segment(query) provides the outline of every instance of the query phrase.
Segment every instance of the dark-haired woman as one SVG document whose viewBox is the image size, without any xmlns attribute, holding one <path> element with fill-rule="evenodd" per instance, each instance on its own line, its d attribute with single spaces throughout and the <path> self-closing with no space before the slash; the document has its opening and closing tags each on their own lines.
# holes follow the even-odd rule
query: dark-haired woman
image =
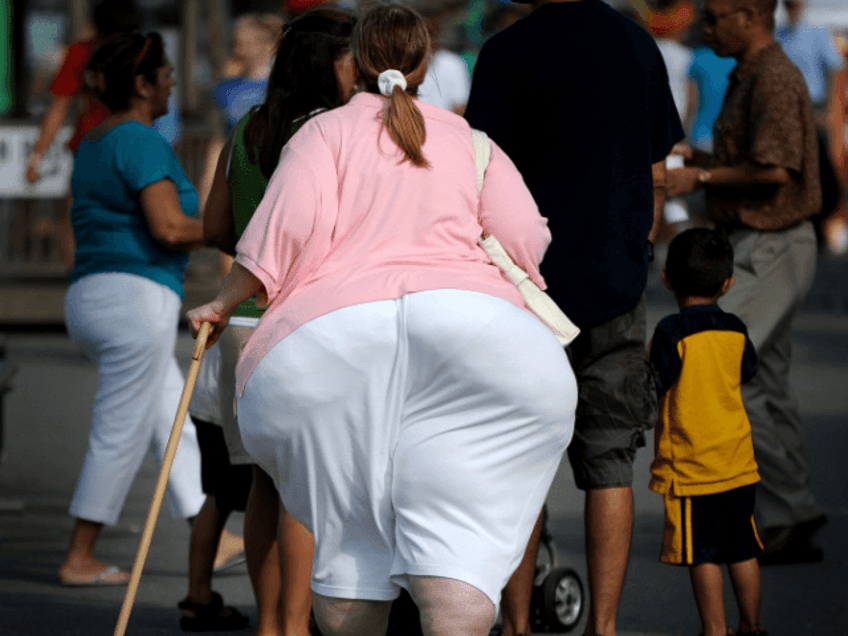
<svg viewBox="0 0 848 636">
<path fill-rule="evenodd" d="M 349 41 L 356 18 L 341 10 L 319 8 L 297 18 L 284 29 L 269 77 L 265 102 L 240 120 L 220 156 L 203 221 L 207 239 L 226 254 L 235 255 L 235 245 L 262 199 L 269 180 L 277 166 L 283 146 L 301 126 L 318 113 L 342 105 L 351 97 L 355 81 Z M 282 545 L 277 542 L 279 496 L 270 477 L 255 465 L 253 486 L 245 518 L 245 547 L 259 612 L 258 636 L 277 634 L 278 628 L 287 636 L 308 636 L 311 601 L 309 578 L 311 570 L 312 535 L 300 524 L 282 510 Z M 225 437 L 232 464 L 255 463 L 242 444 L 233 410 L 235 391 L 235 367 L 240 352 L 262 314 L 251 298 L 234 310 L 231 326 L 219 343 L 223 355 L 218 386 Z M 284 585 L 281 591 L 279 549 L 282 553 Z"/>
<path fill-rule="evenodd" d="M 168 142 L 151 127 L 154 120 L 168 111 L 168 98 L 174 84 L 159 34 L 121 34 L 101 44 L 88 66 L 96 72 L 100 98 L 112 114 L 83 138 L 76 155 L 71 183 L 73 202 L 71 217 L 76 242 L 75 263 L 65 304 L 66 327 L 75 344 L 97 364 L 100 375 L 86 457 L 69 511 L 77 519 L 69 548 L 60 570 L 60 581 L 67 585 L 105 585 L 126 583 L 129 573 L 102 564 L 94 555 L 95 544 L 103 525 L 116 523 L 132 482 L 149 448 L 161 462 L 181 395 L 183 379 L 174 354 L 184 271 L 190 250 L 204 245 L 202 225 L 195 219 L 197 196 Z M 194 427 L 187 421 L 168 484 L 169 501 L 174 516 L 192 519 L 205 501 L 200 482 L 200 457 Z"/>
<path fill-rule="evenodd" d="M 422 18 L 408 7 L 392 5 L 375 8 L 358 21 L 352 40 L 355 61 L 365 90 L 344 106 L 313 117 L 288 141 L 264 198 L 240 240 L 229 281 L 216 300 L 188 313 L 194 330 L 204 319 L 214 323 L 213 342 L 239 302 L 256 293 L 259 304 L 270 304 L 239 360 L 237 387 L 239 424 L 246 449 L 274 480 L 287 510 L 315 534 L 312 585 L 317 623 L 324 636 L 385 634 L 391 601 L 406 587 L 420 609 L 426 636 L 485 636 L 494 622 L 502 588 L 518 564 L 572 431 L 576 398 L 575 381 L 564 352 L 553 334 L 525 308 L 521 295 L 477 245 L 482 232 L 494 234 L 536 283 L 544 285 L 537 267 L 550 240 L 548 229 L 513 163 L 494 145 L 481 196 L 476 189 L 474 149 L 469 125 L 457 115 L 413 99 L 427 69 L 431 44 Z"/>
</svg>

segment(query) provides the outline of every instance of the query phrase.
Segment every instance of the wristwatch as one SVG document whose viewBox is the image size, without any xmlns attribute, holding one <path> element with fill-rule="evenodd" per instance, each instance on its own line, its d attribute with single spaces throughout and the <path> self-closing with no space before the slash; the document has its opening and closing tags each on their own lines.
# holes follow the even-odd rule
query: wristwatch
<svg viewBox="0 0 848 636">
<path fill-rule="evenodd" d="M 709 170 L 704 169 L 698 174 L 698 179 L 699 183 L 703 185 L 707 184 L 710 180 L 711 176 Z"/>
</svg>

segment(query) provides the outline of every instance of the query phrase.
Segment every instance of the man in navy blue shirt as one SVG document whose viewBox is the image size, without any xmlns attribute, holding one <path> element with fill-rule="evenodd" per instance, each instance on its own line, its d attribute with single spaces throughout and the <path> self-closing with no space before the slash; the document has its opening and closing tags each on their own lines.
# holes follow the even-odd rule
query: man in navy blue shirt
<svg viewBox="0 0 848 636">
<path fill-rule="evenodd" d="M 646 31 L 599 0 L 552 0 L 537 7 L 532 14 L 491 38 L 483 47 L 476 65 L 466 115 L 472 126 L 486 132 L 516 163 L 550 227 L 554 239 L 541 266 L 551 295 L 583 332 L 566 350 L 578 379 L 579 397 L 575 435 L 568 454 L 578 487 L 586 491 L 586 534 L 591 606 L 587 634 L 615 634 L 615 621 L 626 571 L 633 523 L 632 466 L 637 448 L 645 444 L 644 434 L 655 422 L 656 398 L 645 353 L 646 328 L 644 294 L 647 279 L 654 219 L 664 203 L 665 157 L 684 135 L 670 92 L 667 73 L 658 48 Z M 504 636 L 529 632 L 529 621 L 514 618 L 528 609 L 540 523 L 523 562 L 504 594 Z"/>
</svg>

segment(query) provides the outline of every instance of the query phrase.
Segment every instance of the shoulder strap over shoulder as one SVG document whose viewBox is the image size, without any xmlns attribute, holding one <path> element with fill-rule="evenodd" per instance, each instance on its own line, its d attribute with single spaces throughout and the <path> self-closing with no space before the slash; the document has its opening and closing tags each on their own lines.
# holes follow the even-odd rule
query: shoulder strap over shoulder
<svg viewBox="0 0 848 636">
<path fill-rule="evenodd" d="M 475 160 L 477 179 L 477 186 L 478 194 L 482 192 L 483 182 L 484 184 L 485 173 L 491 158 L 491 143 L 487 135 L 482 131 L 476 129 L 472 129 L 472 139 L 475 155 Z"/>
</svg>

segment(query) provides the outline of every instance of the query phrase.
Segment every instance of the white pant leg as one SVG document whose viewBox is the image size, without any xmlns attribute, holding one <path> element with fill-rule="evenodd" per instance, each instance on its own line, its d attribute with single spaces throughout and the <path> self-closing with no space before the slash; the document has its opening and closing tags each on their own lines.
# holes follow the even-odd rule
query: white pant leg
<svg viewBox="0 0 848 636">
<path fill-rule="evenodd" d="M 253 333 L 253 328 L 238 324 L 234 325 L 235 317 L 228 328 L 224 330 L 218 342 L 221 353 L 221 363 L 219 368 L 218 385 L 222 427 L 230 461 L 234 465 L 242 465 L 253 464 L 253 459 L 244 448 L 235 411 L 236 371 L 237 364 L 242 351 L 247 341 Z M 239 322 L 246 322 L 243 317 Z"/>
<path fill-rule="evenodd" d="M 275 480 L 287 510 L 315 533 L 316 547 L 312 587 L 317 593 L 334 598 L 393 599 L 408 574 L 456 578 L 483 590 L 497 605 L 502 587 L 518 563 L 571 434 L 577 389 L 563 348 L 537 319 L 503 300 L 471 292 L 442 290 L 408 295 L 402 299 L 347 307 L 312 321 L 282 341 L 259 363 L 239 401 L 239 419 L 246 448 Z"/>
<path fill-rule="evenodd" d="M 263 470 L 273 478 L 286 510 L 314 534 L 315 542 L 312 588 L 327 597 L 392 600 L 399 590 L 388 581 L 395 543 L 391 512 L 389 452 L 395 441 L 401 405 L 397 373 L 404 368 L 403 352 L 399 350 L 399 321 L 396 301 L 382 301 L 345 308 L 311 321 L 277 344 L 258 364 L 238 401 L 238 421 L 245 448 Z"/>
<path fill-rule="evenodd" d="M 77 346 L 98 365 L 100 377 L 92 419 L 88 450 L 70 509 L 72 516 L 109 524 L 116 523 L 132 482 L 154 437 L 167 427 L 168 436 L 176 413 L 176 407 L 169 413 L 175 382 L 181 382 L 174 357 L 176 330 L 180 301 L 173 291 L 146 278 L 125 274 L 109 273 L 88 276 L 76 281 L 68 291 L 65 310 L 68 331 Z M 175 498 L 176 512 L 182 516 L 192 516 L 198 512 L 204 499 L 200 483 L 200 458 L 193 424 L 187 420 L 174 469 L 183 487 Z"/>
<path fill-rule="evenodd" d="M 393 505 L 396 518 L 397 549 L 392 571 L 394 581 L 404 585 L 404 575 L 444 577 L 464 581 L 484 592 L 497 607 L 504 586 L 520 561 L 572 433 L 577 397 L 576 381 L 563 348 L 539 319 L 501 299 L 455 290 L 406 295 L 406 327 L 410 361 L 400 436 L 394 455 Z"/>
<path fill-rule="evenodd" d="M 177 518 L 191 518 L 198 514 L 205 500 L 200 479 L 201 471 L 201 459 L 196 430 L 189 414 L 187 414 L 169 476 L 166 492 L 168 505 L 173 516 Z M 156 414 L 151 449 L 157 461 L 157 465 L 161 467 L 172 430 L 185 384 L 185 380 L 175 356 L 172 353 L 167 364 L 162 390 L 158 402 L 159 409 Z"/>
</svg>

